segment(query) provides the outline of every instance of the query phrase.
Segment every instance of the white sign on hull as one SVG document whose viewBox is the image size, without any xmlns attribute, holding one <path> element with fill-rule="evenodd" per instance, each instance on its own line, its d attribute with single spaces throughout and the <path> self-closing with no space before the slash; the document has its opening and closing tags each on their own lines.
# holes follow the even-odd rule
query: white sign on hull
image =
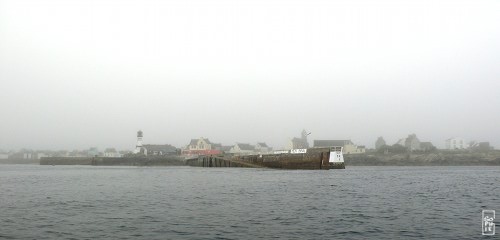
<svg viewBox="0 0 500 240">
<path fill-rule="evenodd" d="M 274 151 L 274 154 L 286 154 L 290 152 L 287 150 L 280 150 L 278 151 Z"/>
<path fill-rule="evenodd" d="M 289 151 L 291 152 L 289 153 L 296 154 L 302 154 L 307 153 L 307 149 L 293 149 Z"/>
</svg>

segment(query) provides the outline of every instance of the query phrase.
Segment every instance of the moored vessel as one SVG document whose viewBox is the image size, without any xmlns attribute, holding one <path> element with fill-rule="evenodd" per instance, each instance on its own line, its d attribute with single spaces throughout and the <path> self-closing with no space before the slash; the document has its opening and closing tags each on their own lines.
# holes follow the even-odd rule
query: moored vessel
<svg viewBox="0 0 500 240">
<path fill-rule="evenodd" d="M 297 149 L 276 151 L 272 154 L 233 156 L 215 156 L 211 155 L 199 156 L 198 158 L 186 160 L 186 164 L 190 166 L 207 167 L 238 167 L 261 168 L 294 169 L 309 169 L 313 170 L 344 169 L 345 166 L 341 147 L 333 147 L 329 148 L 319 148 Z"/>
</svg>

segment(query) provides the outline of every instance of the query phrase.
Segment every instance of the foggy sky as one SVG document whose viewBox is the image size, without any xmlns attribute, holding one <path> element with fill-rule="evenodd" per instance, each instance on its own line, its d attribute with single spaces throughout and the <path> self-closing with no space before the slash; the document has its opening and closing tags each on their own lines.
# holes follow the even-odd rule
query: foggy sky
<svg viewBox="0 0 500 240">
<path fill-rule="evenodd" d="M 83 149 L 94 146 L 133 150 L 136 130 L 144 130 L 144 143 L 157 144 L 168 143 L 178 147 L 188 144 L 191 138 L 207 137 L 212 141 L 224 144 L 265 142 L 276 148 L 285 147 L 288 139 L 299 135 L 302 128 L 311 131 L 310 142 L 314 139 L 351 139 L 357 144 L 373 148 L 376 137 L 383 136 L 390 145 L 414 132 L 421 141 L 430 141 L 439 147 L 444 146 L 444 139 L 456 136 L 468 140 L 489 141 L 497 149 L 500 145 L 500 1 L 462 1 L 348 0 L 344 1 L 296 0 L 220 0 L 138 1 L 0 0 L 0 149 L 32 148 L 37 149 Z"/>
</svg>

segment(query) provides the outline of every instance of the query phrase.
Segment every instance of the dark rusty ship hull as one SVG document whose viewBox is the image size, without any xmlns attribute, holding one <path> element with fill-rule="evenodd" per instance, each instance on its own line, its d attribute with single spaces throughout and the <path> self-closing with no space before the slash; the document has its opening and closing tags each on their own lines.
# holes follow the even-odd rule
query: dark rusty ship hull
<svg viewBox="0 0 500 240">
<path fill-rule="evenodd" d="M 330 169 L 345 169 L 345 163 L 343 162 L 339 162 L 341 163 L 330 163 Z"/>
<path fill-rule="evenodd" d="M 292 169 L 299 169 L 322 170 L 345 168 L 344 164 L 334 164 L 329 162 L 330 154 L 330 148 L 313 148 L 311 149 L 307 149 L 307 153 L 291 154 L 293 153 L 275 154 L 256 155 L 238 156 L 200 156 L 196 159 L 191 159 L 186 161 L 186 164 L 191 166 L 206 167 L 238 167 L 261 168 Z"/>
</svg>

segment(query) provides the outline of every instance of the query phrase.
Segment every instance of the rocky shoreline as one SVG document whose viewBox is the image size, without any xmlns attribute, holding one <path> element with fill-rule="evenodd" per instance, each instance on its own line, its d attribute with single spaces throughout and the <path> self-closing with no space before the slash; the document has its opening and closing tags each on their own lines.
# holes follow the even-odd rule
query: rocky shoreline
<svg viewBox="0 0 500 240">
<path fill-rule="evenodd" d="M 500 166 L 500 151 L 491 151 L 486 153 L 478 152 L 462 152 L 458 153 L 448 152 L 421 153 L 387 154 L 377 153 L 355 154 L 348 154 L 344 155 L 345 162 L 346 166 Z"/>
</svg>

